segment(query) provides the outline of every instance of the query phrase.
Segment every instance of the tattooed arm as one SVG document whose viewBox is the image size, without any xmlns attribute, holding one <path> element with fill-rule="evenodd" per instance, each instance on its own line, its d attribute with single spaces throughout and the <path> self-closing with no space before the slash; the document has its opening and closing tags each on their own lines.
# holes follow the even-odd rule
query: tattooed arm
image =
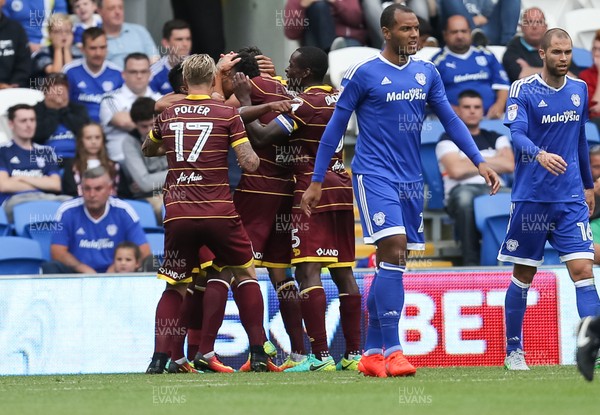
<svg viewBox="0 0 600 415">
<path fill-rule="evenodd" d="M 251 144 L 247 141 L 234 147 L 238 162 L 242 169 L 247 172 L 252 172 L 256 171 L 259 165 L 260 160 L 252 148 Z"/>
</svg>

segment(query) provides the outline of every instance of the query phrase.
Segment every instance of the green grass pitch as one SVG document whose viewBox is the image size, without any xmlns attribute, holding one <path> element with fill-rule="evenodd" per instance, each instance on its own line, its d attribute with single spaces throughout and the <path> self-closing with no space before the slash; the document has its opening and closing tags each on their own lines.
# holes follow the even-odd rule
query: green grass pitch
<svg viewBox="0 0 600 415">
<path fill-rule="evenodd" d="M 99 414 L 138 414 L 142 415 L 163 414 L 228 414 L 261 415 L 324 414 L 339 415 L 364 414 L 370 415 L 407 414 L 503 414 L 551 415 L 558 414 L 597 414 L 600 401 L 600 384 L 584 382 L 574 366 L 536 366 L 529 372 L 508 372 L 499 367 L 439 368 L 421 368 L 415 377 L 382 379 L 366 378 L 355 372 L 303 373 L 264 373 L 153 375 L 138 374 L 106 375 L 0 376 L 0 414 L 39 415 Z"/>
</svg>

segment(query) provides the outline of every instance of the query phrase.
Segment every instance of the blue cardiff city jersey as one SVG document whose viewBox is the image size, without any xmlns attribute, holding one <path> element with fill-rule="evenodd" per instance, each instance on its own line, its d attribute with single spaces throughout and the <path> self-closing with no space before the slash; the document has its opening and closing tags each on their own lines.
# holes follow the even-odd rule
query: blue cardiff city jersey
<svg viewBox="0 0 600 415">
<path fill-rule="evenodd" d="M 116 65 L 106 60 L 101 70 L 95 74 L 90 71 L 83 59 L 79 59 L 72 62 L 63 68 L 69 82 L 70 99 L 87 107 L 90 118 L 94 121 L 100 122 L 99 118 L 100 104 L 102 100 L 106 95 L 119 88 L 123 85 L 123 81 L 120 70 Z"/>
<path fill-rule="evenodd" d="M 352 167 L 353 174 L 373 174 L 386 177 L 395 182 L 413 182 L 422 180 L 422 169 L 420 155 L 421 129 L 424 120 L 426 102 L 437 112 L 444 104 L 449 108 L 439 73 L 431 62 L 410 57 L 407 63 L 402 66 L 394 65 L 378 55 L 351 68 L 346 72 L 342 81 L 342 92 L 337 103 L 337 107 L 356 112 L 359 130 Z"/>
<path fill-rule="evenodd" d="M 66 246 L 69 252 L 79 260 L 99 272 L 105 272 L 113 262 L 114 252 L 118 244 L 124 241 L 131 241 L 139 246 L 147 242 L 145 235 L 139 221 L 139 217 L 131 206 L 125 202 L 111 197 L 108 201 L 106 210 L 103 216 L 97 219 L 92 218 L 84 207 L 84 199 L 80 197 L 63 203 L 58 210 L 55 219 L 60 225 L 52 237 L 51 243 Z"/>
<path fill-rule="evenodd" d="M 458 97 L 461 92 L 467 90 L 475 90 L 481 94 L 484 106 L 485 114 L 496 100 L 496 91 L 501 89 L 508 90 L 510 85 L 508 77 L 504 69 L 491 52 L 484 48 L 471 47 L 466 54 L 455 54 L 446 47 L 432 58 L 440 74 L 445 87 L 449 102 L 453 105 L 458 105 Z"/>
<path fill-rule="evenodd" d="M 55 174 L 59 175 L 59 170 L 56 157 L 53 149 L 49 146 L 39 145 L 34 143 L 31 150 L 22 148 L 13 141 L 0 147 L 0 170 L 7 172 L 10 177 L 17 177 L 21 176 L 36 177 L 50 176 Z M 0 203 L 2 203 L 8 198 L 17 193 L 0 193 Z M 29 192 L 37 192 L 40 190 L 30 190 Z"/>
<path fill-rule="evenodd" d="M 536 146 L 543 150 L 560 155 L 568 165 L 565 173 L 557 176 L 552 175 L 536 161 L 531 148 L 522 148 L 513 142 L 516 163 L 512 193 L 512 201 L 549 202 L 564 202 L 585 200 L 579 157 L 580 146 L 584 145 L 586 149 L 585 124 L 588 112 L 587 99 L 587 87 L 584 81 L 565 77 L 565 84 L 557 89 L 549 86 L 536 74 L 514 82 L 510 90 L 504 122 L 513 131 L 517 124 L 525 127 L 525 136 Z"/>
<path fill-rule="evenodd" d="M 168 58 L 169 57 L 165 56 L 151 66 L 151 77 L 149 85 L 153 91 L 161 93 L 163 95 L 173 92 L 172 86 L 169 82 L 168 77 L 169 72 L 171 68 L 168 62 Z"/>
</svg>

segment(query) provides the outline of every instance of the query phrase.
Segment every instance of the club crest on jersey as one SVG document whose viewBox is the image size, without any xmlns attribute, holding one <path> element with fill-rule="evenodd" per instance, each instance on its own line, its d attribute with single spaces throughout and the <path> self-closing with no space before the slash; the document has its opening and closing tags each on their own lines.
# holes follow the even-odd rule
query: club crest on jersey
<svg viewBox="0 0 600 415">
<path fill-rule="evenodd" d="M 507 116 L 509 121 L 513 121 L 516 119 L 518 111 L 518 105 L 516 104 L 512 104 L 508 106 L 507 111 Z"/>
<path fill-rule="evenodd" d="M 118 229 L 116 225 L 114 224 L 110 224 L 106 226 L 106 231 L 109 236 L 115 236 L 117 232 Z"/>
<path fill-rule="evenodd" d="M 478 65 L 483 66 L 487 66 L 487 60 L 485 56 L 476 56 L 475 60 Z"/>
<path fill-rule="evenodd" d="M 382 226 L 385 222 L 385 214 L 382 212 L 378 212 L 373 215 L 373 222 L 378 226 Z"/>
<path fill-rule="evenodd" d="M 41 169 L 45 167 L 46 163 L 44 157 L 36 157 L 36 163 L 38 167 L 39 168 Z"/>
<path fill-rule="evenodd" d="M 580 103 L 580 96 L 577 94 L 572 94 L 571 96 L 571 100 L 573 104 L 577 107 L 579 107 Z"/>
<path fill-rule="evenodd" d="M 102 83 L 102 87 L 105 92 L 108 92 L 113 90 L 114 89 L 114 85 L 112 81 L 105 81 Z"/>
<path fill-rule="evenodd" d="M 423 86 L 426 82 L 426 76 L 424 73 L 420 73 L 415 74 L 415 79 L 417 82 L 418 83 Z"/>
<path fill-rule="evenodd" d="M 506 249 L 511 252 L 515 252 L 519 245 L 518 241 L 517 241 L 513 239 L 510 239 L 506 241 Z"/>
</svg>

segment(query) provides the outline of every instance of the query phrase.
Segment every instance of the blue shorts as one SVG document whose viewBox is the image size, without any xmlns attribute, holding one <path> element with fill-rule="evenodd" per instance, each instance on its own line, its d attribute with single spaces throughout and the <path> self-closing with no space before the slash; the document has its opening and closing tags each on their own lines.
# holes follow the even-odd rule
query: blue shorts
<svg viewBox="0 0 600 415">
<path fill-rule="evenodd" d="M 593 235 L 589 223 L 589 213 L 587 205 L 584 201 L 561 203 L 549 203 L 527 202 L 522 201 L 511 203 L 511 213 L 506 237 L 500 249 L 498 260 L 536 267 L 543 263 L 544 246 L 547 240 L 558 252 L 561 262 L 577 259 L 594 259 Z"/>
<path fill-rule="evenodd" d="M 407 236 L 407 250 L 425 250 L 423 218 L 424 196 L 424 186 L 423 181 L 407 183 L 394 183 L 385 178 L 380 176 L 356 174 L 353 178 L 353 186 L 359 209 L 365 244 L 375 244 L 379 240 L 389 236 L 402 234 Z"/>
</svg>

